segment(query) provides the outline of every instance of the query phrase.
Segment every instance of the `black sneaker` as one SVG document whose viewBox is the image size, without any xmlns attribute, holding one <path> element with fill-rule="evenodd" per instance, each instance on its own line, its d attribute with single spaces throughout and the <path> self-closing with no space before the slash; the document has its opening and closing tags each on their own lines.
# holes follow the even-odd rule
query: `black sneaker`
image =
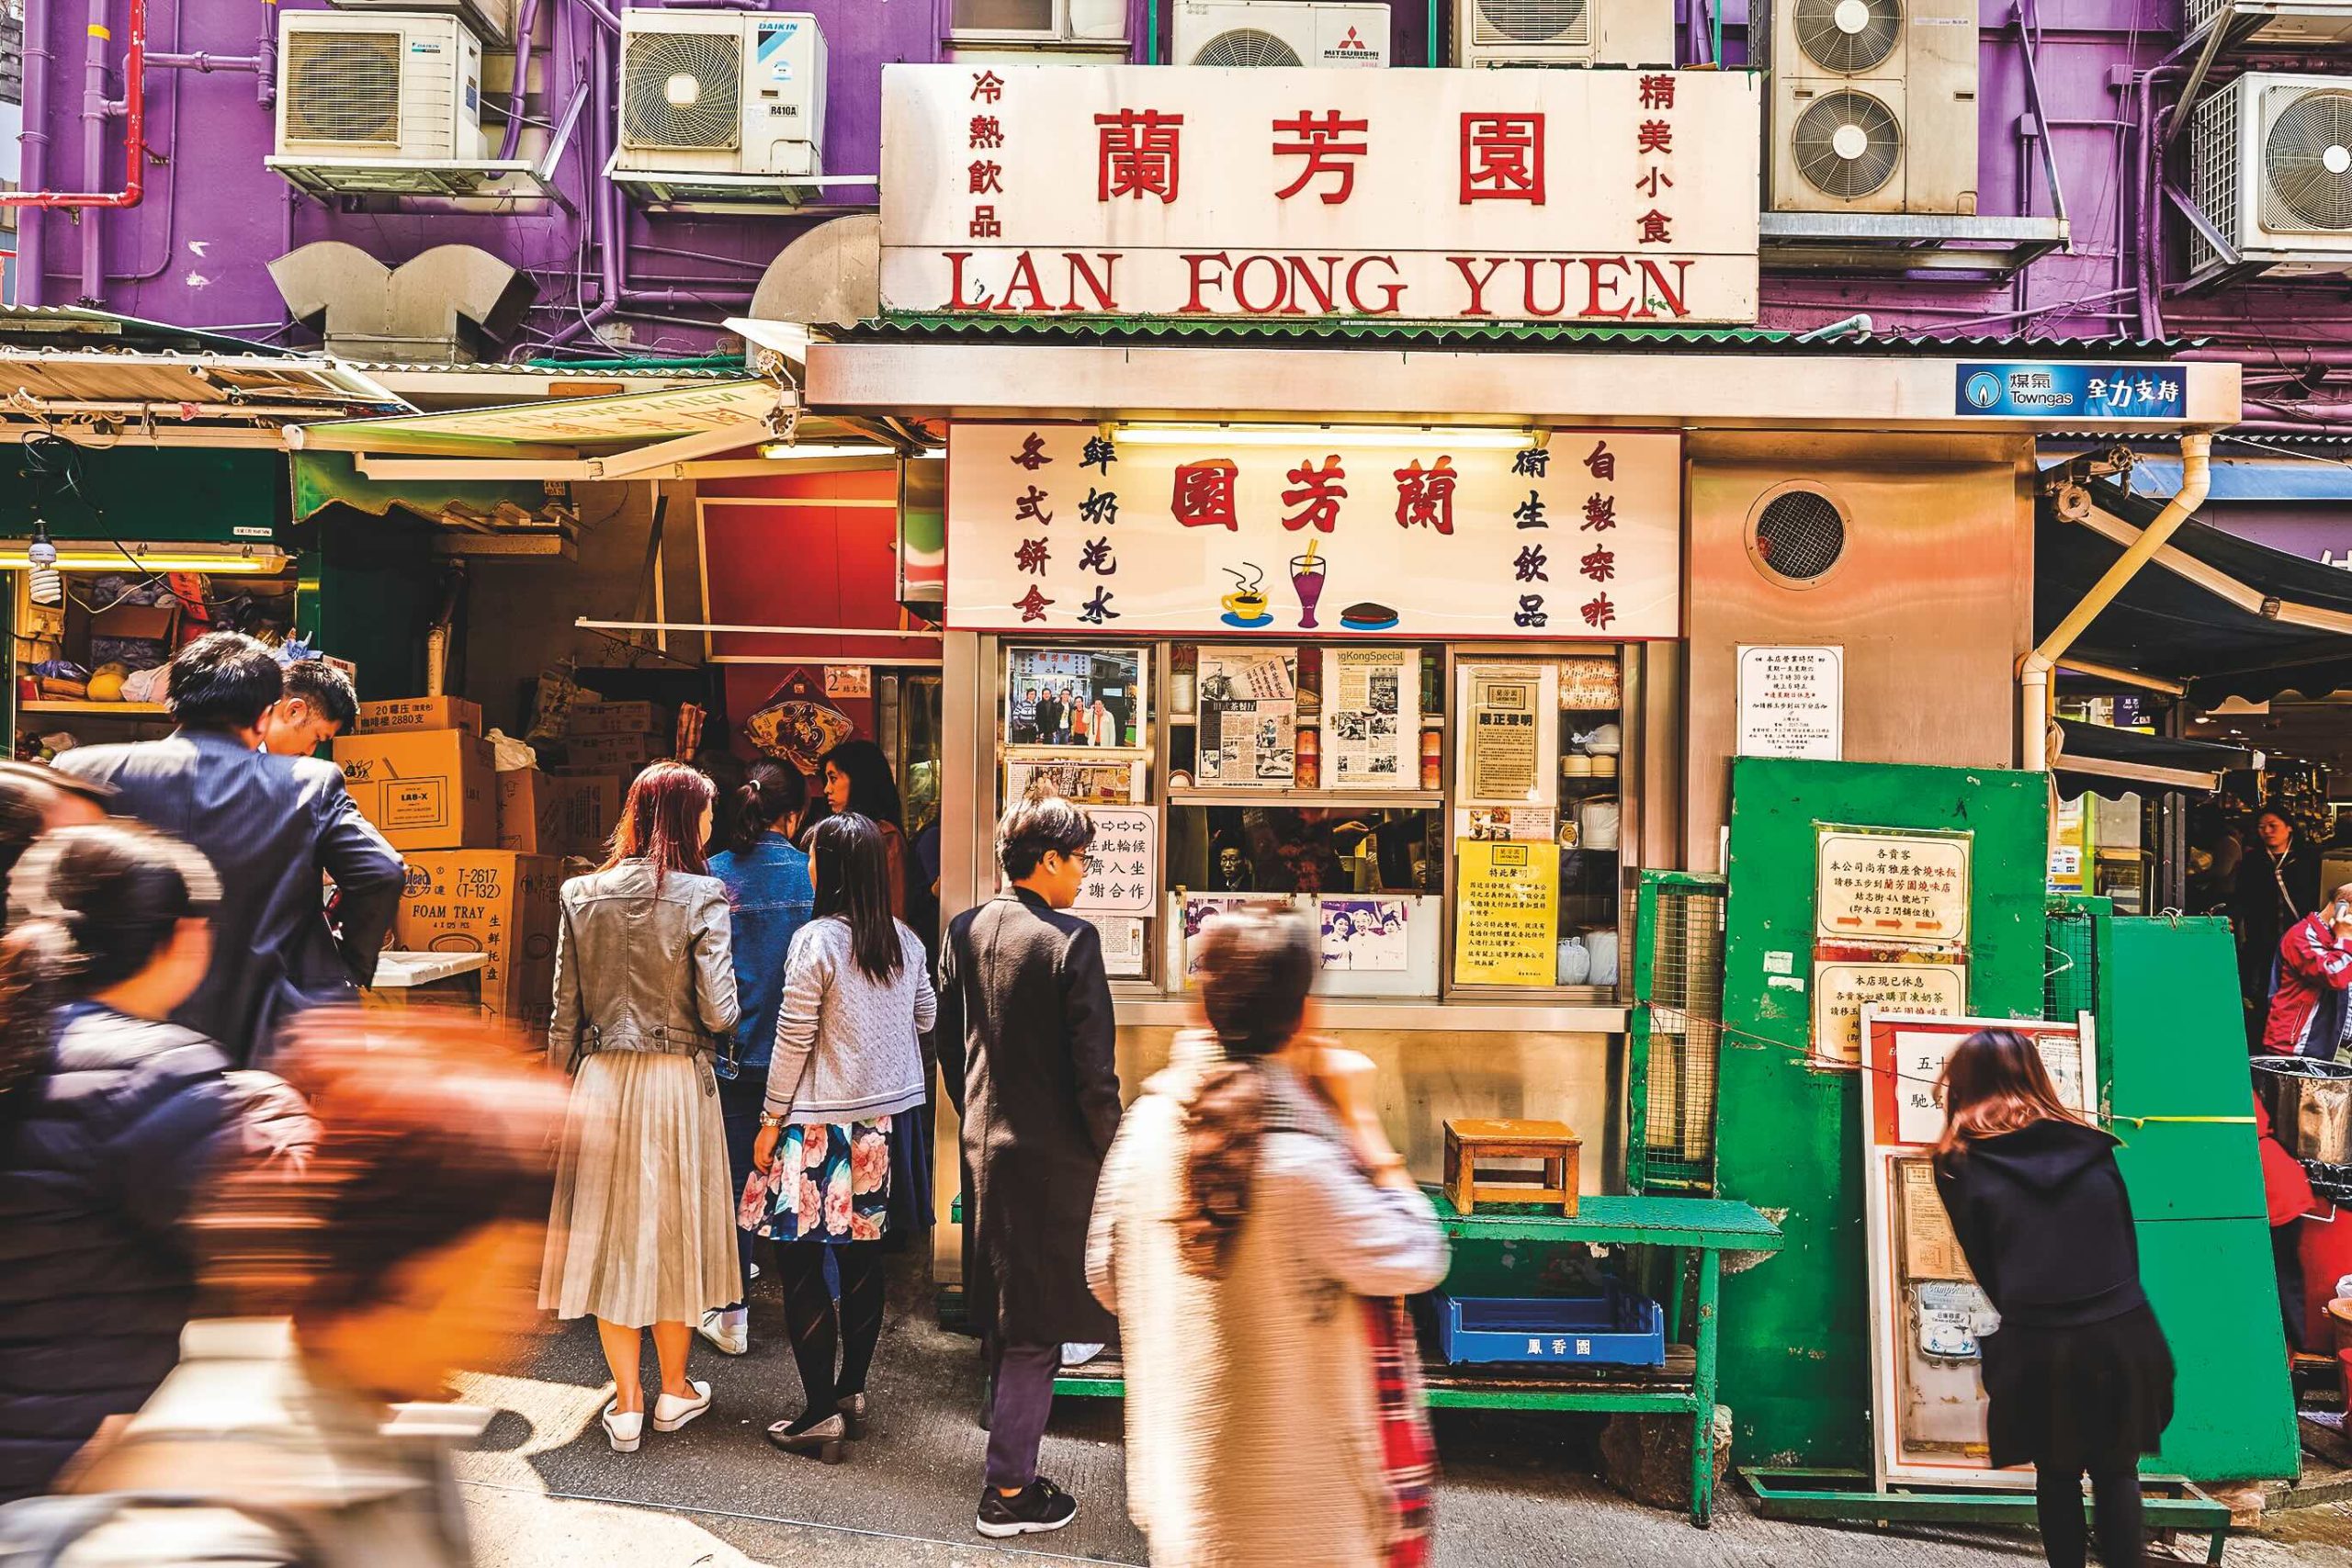
<svg viewBox="0 0 2352 1568">
<path fill-rule="evenodd" d="M 992 1486 L 984 1489 L 976 1521 L 977 1532 L 992 1540 L 1057 1531 L 1072 1523 L 1079 1514 L 1078 1504 L 1051 1481 L 1040 1476 L 1016 1495 L 1006 1497 Z"/>
</svg>

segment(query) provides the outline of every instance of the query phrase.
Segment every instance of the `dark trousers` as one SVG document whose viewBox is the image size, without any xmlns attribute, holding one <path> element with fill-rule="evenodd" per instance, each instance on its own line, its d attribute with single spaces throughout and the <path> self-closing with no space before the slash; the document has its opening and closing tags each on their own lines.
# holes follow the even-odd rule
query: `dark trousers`
<svg viewBox="0 0 2352 1568">
<path fill-rule="evenodd" d="M 779 1250 L 779 1269 L 784 1283 L 787 1327 L 807 1398 L 807 1416 L 820 1419 L 835 1411 L 842 1397 L 864 1392 L 882 1327 L 885 1301 L 883 1248 L 879 1242 L 831 1243 L 811 1236 L 783 1246 Z M 829 1268 L 839 1270 L 839 1303 L 827 1279 Z"/>
<path fill-rule="evenodd" d="M 993 1402 L 985 1472 L 986 1484 L 1000 1488 L 1024 1488 L 1036 1478 L 1039 1450 L 1051 1411 L 1054 1382 L 1061 1363 L 1061 1346 L 1011 1345 L 997 1348 Z"/>
<path fill-rule="evenodd" d="M 729 1207 L 740 1203 L 743 1190 L 752 1173 L 753 1146 L 759 1131 L 758 1121 L 763 1106 L 767 1074 L 764 1066 L 741 1070 L 736 1078 L 718 1077 L 718 1085 L 730 1177 Z M 741 1305 L 747 1293 L 754 1235 L 738 1226 L 739 1278 L 744 1284 L 733 1305 Z"/>
<path fill-rule="evenodd" d="M 2093 1513 L 2100 1561 L 2109 1568 L 2140 1568 L 2145 1546 L 2142 1495 L 2136 1464 L 2115 1472 L 2091 1472 Z M 2086 1568 L 2088 1539 L 2081 1494 L 2081 1472 L 2063 1472 L 2051 1465 L 2038 1470 L 2037 1514 L 2043 1551 L 2052 1568 Z"/>
</svg>

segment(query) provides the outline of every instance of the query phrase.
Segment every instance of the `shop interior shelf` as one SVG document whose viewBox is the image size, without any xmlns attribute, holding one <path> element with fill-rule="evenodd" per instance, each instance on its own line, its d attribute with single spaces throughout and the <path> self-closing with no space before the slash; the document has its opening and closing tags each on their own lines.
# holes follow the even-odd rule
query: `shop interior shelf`
<svg viewBox="0 0 2352 1568">
<path fill-rule="evenodd" d="M 165 712 L 164 704 L 154 702 L 100 701 L 81 699 L 29 699 L 18 701 L 19 712 L 112 716 L 131 718 L 150 718 L 163 716 Z"/>
</svg>

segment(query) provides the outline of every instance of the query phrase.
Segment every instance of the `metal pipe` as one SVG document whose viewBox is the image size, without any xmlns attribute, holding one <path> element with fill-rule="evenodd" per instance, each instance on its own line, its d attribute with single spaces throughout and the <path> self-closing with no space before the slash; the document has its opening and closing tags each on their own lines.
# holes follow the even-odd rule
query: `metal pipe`
<svg viewBox="0 0 2352 1568">
<path fill-rule="evenodd" d="M 185 69 L 205 73 L 219 72 L 259 72 L 264 64 L 259 56 L 227 56 L 198 51 L 192 53 L 170 53 L 150 52 L 144 62 L 150 69 Z"/>
<path fill-rule="evenodd" d="M 2180 489 L 2039 645 L 2019 662 L 2022 768 L 2027 772 L 2045 772 L 2049 763 L 2050 672 L 2086 629 L 2204 502 L 2210 491 L 2211 434 L 2191 434 L 2181 437 L 2183 470 Z"/>
<path fill-rule="evenodd" d="M 137 206 L 143 196 L 144 74 L 147 0 L 130 0 L 125 62 L 125 96 L 119 109 L 125 123 L 126 168 L 123 187 L 114 191 L 58 192 L 40 186 L 0 195 L 0 206 L 28 208 L 120 209 Z M 104 45 L 111 37 L 104 24 L 105 0 L 90 0 L 93 31 L 89 34 L 84 111 L 85 165 L 89 183 L 95 186 L 102 175 L 104 127 L 114 109 L 105 96 Z M 26 85 L 28 140 L 32 140 L 34 84 L 29 79 Z M 32 145 L 40 152 L 40 175 L 45 186 L 47 135 L 43 133 Z M 31 22 L 34 12 L 28 0 L 28 72 L 32 71 Z M 41 53 L 43 79 L 53 57 L 44 49 Z M 44 79 L 40 107 L 45 116 L 48 108 Z M 31 167 L 27 167 L 27 185 L 33 186 Z M 95 227 L 85 237 L 95 239 Z"/>
<path fill-rule="evenodd" d="M 509 161 L 516 157 L 523 125 L 522 113 L 527 96 L 530 67 L 534 50 L 534 36 L 539 14 L 539 0 L 524 0 L 516 24 L 512 84 L 509 96 L 508 117 L 499 158 Z"/>
<path fill-rule="evenodd" d="M 49 43 L 49 0 L 26 0 L 24 10 L 24 40 L 23 130 L 20 135 L 21 172 L 27 189 L 45 189 L 48 173 L 48 78 L 52 57 Z M 45 228 L 39 207 L 28 207 L 18 217 L 18 303 L 39 306 L 42 301 L 45 264 Z"/>
<path fill-rule="evenodd" d="M 263 66 L 257 74 L 257 103 L 264 108 L 274 108 L 277 101 L 277 0 L 263 0 L 263 21 L 256 51 Z"/>
<path fill-rule="evenodd" d="M 616 36 L 619 34 L 621 27 L 618 16 L 600 0 L 574 0 L 575 5 L 589 15 L 608 31 Z"/>
</svg>

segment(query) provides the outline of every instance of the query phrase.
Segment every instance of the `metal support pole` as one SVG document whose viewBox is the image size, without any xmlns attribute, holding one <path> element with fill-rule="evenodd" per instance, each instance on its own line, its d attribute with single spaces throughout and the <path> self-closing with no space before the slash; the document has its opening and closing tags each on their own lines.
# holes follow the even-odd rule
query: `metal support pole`
<svg viewBox="0 0 2352 1568">
<path fill-rule="evenodd" d="M 1711 1247 L 1701 1248 L 1693 1391 L 1694 1409 L 1691 1445 L 1691 1516 L 1693 1524 L 1703 1529 L 1711 1526 L 1713 1480 L 1713 1417 L 1715 1405 L 1721 1253 Z"/>
</svg>

